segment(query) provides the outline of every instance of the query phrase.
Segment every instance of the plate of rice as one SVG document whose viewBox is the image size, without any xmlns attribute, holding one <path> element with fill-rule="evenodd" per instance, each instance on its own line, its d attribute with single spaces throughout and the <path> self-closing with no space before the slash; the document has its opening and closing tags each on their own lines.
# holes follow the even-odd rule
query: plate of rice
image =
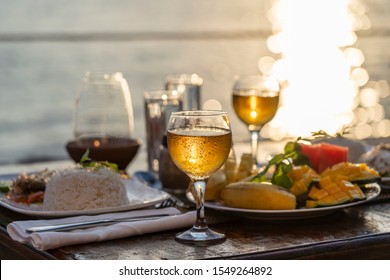
<svg viewBox="0 0 390 280">
<path fill-rule="evenodd" d="M 149 187 L 136 180 L 128 179 L 122 179 L 120 175 L 109 169 L 105 168 L 93 169 L 75 168 L 57 171 L 47 182 L 44 194 L 43 203 L 33 203 L 29 204 L 16 202 L 8 198 L 6 193 L 0 193 L 0 205 L 13 211 L 23 214 L 39 217 L 58 217 L 99 214 L 104 213 L 125 211 L 144 208 L 154 205 L 170 197 L 166 192 Z"/>
</svg>

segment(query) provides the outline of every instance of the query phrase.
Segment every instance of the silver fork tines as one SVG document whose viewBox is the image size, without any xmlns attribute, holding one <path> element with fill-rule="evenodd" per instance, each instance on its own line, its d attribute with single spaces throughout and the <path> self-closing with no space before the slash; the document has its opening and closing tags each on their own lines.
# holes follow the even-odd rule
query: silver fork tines
<svg viewBox="0 0 390 280">
<path fill-rule="evenodd" d="M 162 202 L 155 205 L 156 210 L 157 209 L 169 207 L 175 207 L 185 209 L 191 209 L 192 207 L 192 205 L 188 203 L 186 203 L 180 199 L 172 195 L 170 195 L 170 197 Z"/>
<path fill-rule="evenodd" d="M 171 197 L 169 197 L 169 198 L 165 200 L 160 203 L 156 204 L 155 207 L 157 209 L 169 207 L 175 207 L 177 203 L 179 201 Z"/>
</svg>

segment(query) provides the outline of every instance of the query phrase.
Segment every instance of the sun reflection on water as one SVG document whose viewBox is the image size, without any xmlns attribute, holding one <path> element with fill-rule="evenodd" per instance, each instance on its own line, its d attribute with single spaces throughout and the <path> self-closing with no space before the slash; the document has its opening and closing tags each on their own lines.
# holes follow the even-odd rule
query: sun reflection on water
<svg viewBox="0 0 390 280">
<path fill-rule="evenodd" d="M 262 57 L 259 61 L 259 70 L 266 74 L 275 75 L 279 80 L 284 81 L 279 110 L 276 116 L 265 128 L 262 132 L 262 136 L 276 140 L 287 137 L 306 136 L 312 132 L 322 129 L 330 133 L 335 133 L 348 125 L 353 137 L 362 139 L 372 136 L 381 137 L 390 135 L 390 125 L 389 120 L 385 119 L 384 109 L 380 102 L 382 98 L 389 95 L 389 88 L 386 81 L 370 81 L 368 72 L 363 66 L 365 58 L 363 52 L 356 47 L 358 39 L 355 31 L 371 29 L 371 24 L 367 16 L 365 7 L 357 0 L 274 0 L 268 16 L 272 24 L 273 35 L 268 38 L 267 45 L 271 52 L 280 55 L 278 59 L 270 57 Z"/>
</svg>

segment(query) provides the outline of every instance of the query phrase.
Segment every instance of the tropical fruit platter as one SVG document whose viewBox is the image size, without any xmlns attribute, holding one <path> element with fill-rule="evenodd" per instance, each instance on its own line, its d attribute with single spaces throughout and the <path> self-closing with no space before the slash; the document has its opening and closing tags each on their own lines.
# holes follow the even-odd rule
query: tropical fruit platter
<svg viewBox="0 0 390 280">
<path fill-rule="evenodd" d="M 205 196 L 206 202 L 217 203 L 222 206 L 242 209 L 265 210 L 275 210 L 314 209 L 346 205 L 365 200 L 368 198 L 366 194 L 369 189 L 374 187 L 380 190 L 378 183 L 383 176 L 376 169 L 365 162 L 349 162 L 349 147 L 327 143 L 312 143 L 299 138 L 295 141 L 287 142 L 282 152 L 274 156 L 260 168 L 254 171 L 252 167 L 253 163 L 250 154 L 243 154 L 238 161 L 233 157 L 229 158 L 224 167 L 212 176 L 208 182 Z"/>
</svg>

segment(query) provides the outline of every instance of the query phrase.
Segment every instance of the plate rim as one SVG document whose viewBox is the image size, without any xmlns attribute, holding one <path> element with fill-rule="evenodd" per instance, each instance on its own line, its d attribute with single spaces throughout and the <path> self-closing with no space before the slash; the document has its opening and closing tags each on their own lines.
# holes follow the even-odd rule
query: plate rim
<svg viewBox="0 0 390 280">
<path fill-rule="evenodd" d="M 226 212 L 232 213 L 239 216 L 259 219 L 266 220 L 290 220 L 305 219 L 323 216 L 328 215 L 337 211 L 341 209 L 345 209 L 351 207 L 367 203 L 379 196 L 381 189 L 380 185 L 377 183 L 370 183 L 365 185 L 366 192 L 372 193 L 370 196 L 363 200 L 332 206 L 313 208 L 303 208 L 288 210 L 261 210 L 241 208 L 236 208 L 225 206 L 218 202 L 205 202 L 205 207 L 211 209 Z"/>
<path fill-rule="evenodd" d="M 22 214 L 35 217 L 47 217 L 49 218 L 66 217 L 84 215 L 92 215 L 133 210 L 144 208 L 154 205 L 169 198 L 169 194 L 162 190 L 152 188 L 135 180 L 130 179 L 125 181 L 129 182 L 125 185 L 127 195 L 129 195 L 129 189 L 127 184 L 131 182 L 141 185 L 150 192 L 155 192 L 155 198 L 147 201 L 142 201 L 137 203 L 124 205 L 113 207 L 98 208 L 78 210 L 60 211 L 51 211 L 47 210 L 39 209 L 41 204 L 34 204 L 30 207 L 35 209 L 27 209 L 29 206 L 23 203 L 19 203 L 11 201 L 7 198 L 5 193 L 0 193 L 0 205 L 12 211 Z M 0 174 L 0 178 L 8 176 L 11 174 Z M 22 204 L 24 207 L 18 207 L 18 204 Z"/>
</svg>

